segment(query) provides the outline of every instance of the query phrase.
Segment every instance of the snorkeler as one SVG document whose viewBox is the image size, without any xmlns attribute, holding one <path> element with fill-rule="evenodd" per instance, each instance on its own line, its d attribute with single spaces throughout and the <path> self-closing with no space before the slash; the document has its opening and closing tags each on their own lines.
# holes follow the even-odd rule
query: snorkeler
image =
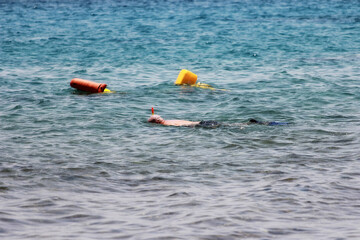
<svg viewBox="0 0 360 240">
<path fill-rule="evenodd" d="M 219 123 L 221 122 L 213 121 L 197 121 L 177 120 L 165 120 L 161 117 L 158 115 L 152 115 L 148 120 L 148 122 L 160 124 L 167 126 L 177 126 L 194 127 L 196 126 L 208 128 L 214 128 L 218 127 L 223 124 Z M 261 122 L 254 119 L 251 119 L 247 122 L 242 124 L 245 125 L 253 124 L 266 125 L 272 126 L 277 125 L 286 125 L 289 123 L 281 122 Z M 225 124 L 230 126 L 232 124 Z"/>
</svg>

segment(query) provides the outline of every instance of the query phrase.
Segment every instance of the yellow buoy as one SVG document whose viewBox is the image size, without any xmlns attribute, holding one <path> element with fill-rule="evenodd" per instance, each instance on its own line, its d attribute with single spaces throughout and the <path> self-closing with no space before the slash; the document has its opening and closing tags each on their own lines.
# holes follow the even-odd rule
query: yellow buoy
<svg viewBox="0 0 360 240">
<path fill-rule="evenodd" d="M 106 93 L 113 93 L 115 92 L 108 89 L 106 87 L 103 92 Z"/>
<path fill-rule="evenodd" d="M 215 90 L 228 91 L 225 89 L 216 89 L 210 85 L 208 84 L 197 82 L 197 75 L 193 73 L 188 70 L 184 69 L 182 69 L 179 74 L 176 81 L 175 82 L 176 85 L 189 85 L 193 87 L 196 87 L 206 89 Z"/>
<path fill-rule="evenodd" d="M 179 74 L 177 80 L 175 82 L 176 85 L 185 85 L 183 84 L 190 85 L 195 85 L 197 80 L 197 75 L 185 69 L 182 69 Z"/>
</svg>

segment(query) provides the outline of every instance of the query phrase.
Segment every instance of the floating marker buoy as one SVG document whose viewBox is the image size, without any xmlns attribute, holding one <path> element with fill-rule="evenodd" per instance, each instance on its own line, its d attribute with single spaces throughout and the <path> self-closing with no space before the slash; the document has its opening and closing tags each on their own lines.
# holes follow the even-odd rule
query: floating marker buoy
<svg viewBox="0 0 360 240">
<path fill-rule="evenodd" d="M 106 89 L 107 84 L 102 83 L 98 83 L 87 80 L 82 79 L 78 78 L 75 78 L 71 80 L 70 85 L 72 87 L 82 91 L 94 93 L 101 93 L 108 89 Z"/>
<path fill-rule="evenodd" d="M 189 85 L 193 87 L 203 88 L 206 89 L 215 90 L 228 91 L 225 89 L 215 89 L 215 88 L 208 84 L 197 82 L 197 75 L 193 73 L 188 70 L 184 69 L 182 69 L 179 74 L 176 81 L 175 82 L 176 85 Z"/>
<path fill-rule="evenodd" d="M 175 82 L 176 85 L 181 85 L 185 84 L 190 85 L 195 85 L 197 80 L 197 75 L 185 69 L 182 69 L 179 74 L 177 80 Z"/>
</svg>

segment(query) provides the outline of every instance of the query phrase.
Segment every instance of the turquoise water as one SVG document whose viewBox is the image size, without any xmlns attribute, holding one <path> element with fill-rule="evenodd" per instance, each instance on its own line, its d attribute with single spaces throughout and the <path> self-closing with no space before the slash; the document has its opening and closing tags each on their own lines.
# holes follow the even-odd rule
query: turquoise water
<svg viewBox="0 0 360 240">
<path fill-rule="evenodd" d="M 140 1 L 0 1 L 0 82 L 3 90 L 0 96 L 0 234 L 2 239 L 344 239 L 360 239 L 360 169 L 359 165 L 360 155 L 360 5 L 359 1 Z M 263 121 L 291 122 L 290 126 L 236 125 L 212 129 L 162 126 L 146 123 L 152 108 L 165 119 L 212 120 L 228 123 L 242 123 L 254 118 Z M 68 86 L 73 77 L 108 83 L 108 89 L 118 91 L 113 94 L 82 94 Z M 196 88 L 173 86 L 179 71 L 184 68 L 196 73 L 200 81 L 230 91 L 214 91 Z"/>
</svg>

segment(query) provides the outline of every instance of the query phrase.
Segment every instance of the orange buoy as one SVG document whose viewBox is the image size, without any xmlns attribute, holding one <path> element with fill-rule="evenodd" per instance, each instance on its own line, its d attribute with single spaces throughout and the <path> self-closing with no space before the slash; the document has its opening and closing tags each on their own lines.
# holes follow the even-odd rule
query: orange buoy
<svg viewBox="0 0 360 240">
<path fill-rule="evenodd" d="M 98 83 L 87 80 L 82 79 L 78 78 L 71 79 L 70 86 L 79 90 L 94 93 L 100 93 L 105 91 L 107 84 L 102 83 Z"/>
</svg>

